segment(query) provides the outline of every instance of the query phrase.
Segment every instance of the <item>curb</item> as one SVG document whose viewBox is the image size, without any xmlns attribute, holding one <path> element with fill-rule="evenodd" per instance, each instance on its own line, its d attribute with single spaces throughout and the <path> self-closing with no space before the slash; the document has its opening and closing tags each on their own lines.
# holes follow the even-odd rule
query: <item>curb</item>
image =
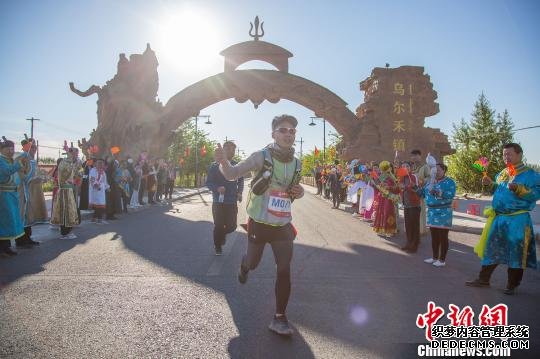
<svg viewBox="0 0 540 359">
<path fill-rule="evenodd" d="M 472 227 L 460 225 L 457 225 L 453 224 L 451 229 L 450 230 L 450 231 L 457 232 L 473 234 L 478 234 L 479 236 L 482 232 L 483 228 Z"/>
<path fill-rule="evenodd" d="M 474 227 L 456 224 L 453 224 L 452 229 L 449 231 L 458 232 L 472 234 L 481 235 L 483 229 L 483 225 L 482 227 Z M 305 189 L 305 190 L 313 195 L 315 195 L 316 191 L 313 191 L 314 187 L 309 184 L 305 183 L 301 183 L 305 185 Z M 540 231 L 539 231 L 535 233 L 535 241 L 540 243 Z M 485 218 L 483 217 L 477 216 L 480 218 Z M 307 186 L 309 189 L 306 188 Z"/>
</svg>

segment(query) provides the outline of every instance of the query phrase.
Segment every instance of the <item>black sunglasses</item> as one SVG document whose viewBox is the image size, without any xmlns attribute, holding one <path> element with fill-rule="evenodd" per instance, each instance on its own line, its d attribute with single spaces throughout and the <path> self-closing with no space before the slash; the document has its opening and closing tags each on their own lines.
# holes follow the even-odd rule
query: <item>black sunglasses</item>
<svg viewBox="0 0 540 359">
<path fill-rule="evenodd" d="M 282 133 L 280 134 L 285 134 L 290 133 L 288 134 L 295 135 L 296 133 L 296 128 L 292 128 L 280 127 L 281 128 L 277 128 L 275 131 Z"/>
</svg>

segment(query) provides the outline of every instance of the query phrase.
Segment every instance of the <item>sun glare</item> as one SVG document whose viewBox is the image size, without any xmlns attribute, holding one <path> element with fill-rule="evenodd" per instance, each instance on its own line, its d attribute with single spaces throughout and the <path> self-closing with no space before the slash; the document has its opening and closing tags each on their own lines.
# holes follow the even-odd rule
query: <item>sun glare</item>
<svg viewBox="0 0 540 359">
<path fill-rule="evenodd" d="M 163 16 L 161 20 L 157 23 L 157 39 L 156 50 L 159 62 L 166 62 L 181 72 L 190 73 L 207 70 L 217 63 L 221 58 L 219 54 L 221 50 L 219 42 L 219 33 L 216 26 L 216 22 L 211 15 L 195 9 L 181 9 Z"/>
</svg>

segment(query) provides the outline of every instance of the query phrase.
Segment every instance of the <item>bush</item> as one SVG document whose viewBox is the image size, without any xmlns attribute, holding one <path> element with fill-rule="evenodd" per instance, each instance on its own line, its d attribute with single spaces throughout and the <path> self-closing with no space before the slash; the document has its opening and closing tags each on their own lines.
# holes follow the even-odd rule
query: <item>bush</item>
<svg viewBox="0 0 540 359">
<path fill-rule="evenodd" d="M 42 188 L 43 192 L 52 192 L 53 188 L 54 188 L 54 184 L 52 180 L 45 182 L 42 184 Z"/>
</svg>

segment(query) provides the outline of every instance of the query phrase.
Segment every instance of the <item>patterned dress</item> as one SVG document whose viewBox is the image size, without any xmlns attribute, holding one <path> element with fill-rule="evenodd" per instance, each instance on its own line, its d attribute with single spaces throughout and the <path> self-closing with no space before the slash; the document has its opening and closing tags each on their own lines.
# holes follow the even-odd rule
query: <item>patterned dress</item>
<svg viewBox="0 0 540 359">
<path fill-rule="evenodd" d="M 487 232 L 487 240 L 483 254 L 482 265 L 499 264 L 505 264 L 512 268 L 536 268 L 537 264 L 535 242 L 532 222 L 529 212 L 535 208 L 536 201 L 540 199 L 540 174 L 530 168 L 521 164 L 515 167 L 516 173 L 512 176 L 508 169 L 504 169 L 495 177 L 495 190 L 492 202 L 494 217 L 490 227 L 486 228 Z M 514 183 L 518 185 L 517 191 L 511 191 L 508 187 L 509 183 Z"/>
<path fill-rule="evenodd" d="M 378 191 L 375 197 L 376 204 L 375 217 L 373 229 L 376 233 L 388 236 L 394 236 L 397 232 L 397 221 L 396 208 L 395 204 L 399 201 L 399 188 L 396 180 L 390 173 L 381 173 L 379 180 L 375 181 Z"/>
<path fill-rule="evenodd" d="M 453 215 L 452 202 L 454 198 L 456 190 L 456 185 L 454 180 L 446 176 L 441 179 L 436 181 L 432 186 L 428 183 L 421 189 L 419 195 L 425 198 L 425 202 L 427 207 L 427 227 L 449 229 L 452 227 L 452 219 Z"/>
<path fill-rule="evenodd" d="M 23 223 L 20 215 L 19 202 L 19 196 L 17 188 L 20 183 L 18 172 L 21 168 L 21 165 L 19 161 L 15 162 L 11 159 L 0 154 L 0 240 L 10 240 L 15 239 L 24 234 Z"/>
<path fill-rule="evenodd" d="M 107 180 L 107 176 L 104 169 L 98 169 L 95 167 L 90 169 L 89 176 L 89 192 L 88 196 L 89 200 L 89 207 L 94 209 L 99 208 L 106 208 L 106 191 L 109 187 Z"/>
<path fill-rule="evenodd" d="M 61 225 L 65 227 L 73 227 L 78 225 L 79 221 L 76 201 L 75 182 L 75 178 L 81 169 L 81 163 L 78 161 L 74 162 L 69 159 L 63 159 L 58 166 L 58 184 L 59 188 L 56 199 L 53 206 L 51 218 L 51 224 Z"/>
<path fill-rule="evenodd" d="M 39 172 L 36 160 L 29 160 L 29 170 L 26 174 L 19 170 L 19 175 L 21 179 L 21 184 L 19 187 L 19 205 L 24 227 L 32 226 L 36 224 L 48 222 L 48 213 L 45 199 L 42 188 L 42 181 Z"/>
</svg>

